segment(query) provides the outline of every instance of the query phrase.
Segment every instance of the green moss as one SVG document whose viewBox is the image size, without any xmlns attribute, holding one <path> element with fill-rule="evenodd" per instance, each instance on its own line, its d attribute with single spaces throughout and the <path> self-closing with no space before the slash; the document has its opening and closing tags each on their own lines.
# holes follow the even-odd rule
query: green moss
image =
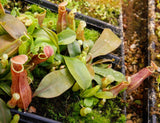
<svg viewBox="0 0 160 123">
<path fill-rule="evenodd" d="M 100 35 L 100 33 L 92 29 L 92 30 L 86 28 L 85 31 L 84 35 L 85 33 L 85 39 L 87 40 L 91 40 L 95 42 L 98 38 Z"/>
<path fill-rule="evenodd" d="M 37 12 L 40 13 L 44 11 L 37 5 L 32 4 L 29 8 L 28 10 L 32 12 L 33 13 Z"/>
<path fill-rule="evenodd" d="M 79 115 L 74 116 L 74 115 L 67 117 L 68 122 L 71 123 L 79 123 L 77 122 L 82 123 L 110 123 L 110 119 L 107 119 L 104 115 L 103 117 L 103 113 L 102 115 L 99 111 L 96 110 L 93 110 L 92 113 L 91 113 L 84 117 L 78 116 Z"/>
<path fill-rule="evenodd" d="M 126 119 L 126 116 L 123 114 L 122 113 L 118 119 L 117 119 L 116 123 L 125 123 Z"/>
<path fill-rule="evenodd" d="M 76 122 L 83 123 L 110 123 L 114 122 L 119 123 L 124 123 L 126 120 L 126 118 L 124 114 L 122 114 L 120 107 L 118 105 L 122 106 L 121 105 L 120 98 L 118 98 L 111 100 L 107 100 L 105 105 L 103 106 L 101 106 L 93 108 L 93 111 L 85 116 L 84 117 L 80 116 L 80 109 L 82 108 L 81 106 L 83 105 L 83 101 L 82 100 L 76 103 L 72 103 L 70 106 L 70 113 L 67 117 L 67 119 L 66 117 L 67 122 L 72 123 L 78 123 Z"/>
</svg>

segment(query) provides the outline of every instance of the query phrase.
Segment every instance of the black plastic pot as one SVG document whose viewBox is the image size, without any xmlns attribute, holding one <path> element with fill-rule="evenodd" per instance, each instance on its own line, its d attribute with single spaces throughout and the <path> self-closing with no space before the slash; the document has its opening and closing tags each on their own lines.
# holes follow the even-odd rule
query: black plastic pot
<svg viewBox="0 0 160 123">
<path fill-rule="evenodd" d="M 100 57 L 110 58 L 110 59 L 114 58 L 116 60 L 112 63 L 115 64 L 121 64 L 121 71 L 124 75 L 125 73 L 124 56 L 124 50 L 123 35 L 123 31 L 122 14 L 120 15 L 119 20 L 119 27 L 116 27 L 112 25 L 102 21 L 96 19 L 91 17 L 86 16 L 82 14 L 76 13 L 76 18 L 80 19 L 85 20 L 87 24 L 87 28 L 91 28 L 100 32 L 102 32 L 104 28 L 108 28 L 110 29 L 121 38 L 122 42 L 122 43 L 119 49 L 120 51 L 120 56 L 117 56 L 110 54 L 103 56 Z M 14 109 L 11 109 L 11 113 L 14 114 L 20 114 L 21 117 L 20 122 L 25 123 L 58 123 L 60 122 L 56 121 L 43 117 L 39 116 L 35 114 L 24 112 L 20 112 Z M 31 4 L 35 4 L 40 5 L 40 6 L 51 10 L 52 11 L 57 13 L 58 11 L 58 5 L 44 0 L 23 0 L 26 2 Z M 124 107 L 123 112 L 125 115 L 126 113 L 126 107 Z M 124 99 L 126 98 L 126 94 L 124 91 L 123 97 Z M 67 11 L 70 11 L 68 8 Z"/>
</svg>

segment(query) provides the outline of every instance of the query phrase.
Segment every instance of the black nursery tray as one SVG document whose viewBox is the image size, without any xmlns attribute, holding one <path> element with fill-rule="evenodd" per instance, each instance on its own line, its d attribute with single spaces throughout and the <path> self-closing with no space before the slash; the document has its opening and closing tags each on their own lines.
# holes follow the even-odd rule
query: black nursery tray
<svg viewBox="0 0 160 123">
<path fill-rule="evenodd" d="M 111 54 L 108 54 L 104 56 L 101 57 L 105 58 L 113 59 L 114 57 L 115 61 L 112 63 L 115 64 L 120 64 L 121 68 L 121 71 L 124 75 L 125 73 L 124 56 L 124 50 L 123 35 L 123 31 L 122 14 L 120 15 L 119 20 L 119 27 L 116 27 L 112 25 L 96 19 L 82 14 L 76 13 L 76 18 L 79 19 L 86 21 L 87 25 L 87 28 L 93 29 L 98 31 L 101 32 L 102 32 L 104 28 L 108 28 L 110 29 L 117 35 L 121 38 L 122 42 L 122 43 L 119 49 L 120 53 L 120 55 L 119 57 Z M 24 112 L 20 112 L 14 109 L 11 109 L 11 113 L 14 114 L 20 114 L 21 117 L 20 122 L 25 123 L 58 123 L 60 122 L 54 120 L 43 117 L 35 114 Z M 30 4 L 35 4 L 40 5 L 40 6 L 51 10 L 52 11 L 57 13 L 58 11 L 58 5 L 44 0 L 23 0 L 26 2 Z M 123 112 L 125 115 L 126 113 L 126 107 L 124 107 Z M 124 91 L 123 97 L 124 99 L 126 98 L 126 94 Z M 70 11 L 68 8 L 67 11 Z"/>
<path fill-rule="evenodd" d="M 150 64 L 151 60 L 155 60 L 153 56 L 152 52 L 155 51 L 156 47 L 155 43 L 156 41 L 154 37 L 156 36 L 155 31 L 155 23 L 156 11 L 155 13 L 156 9 L 156 4 L 155 0 L 149 0 L 148 3 L 148 37 L 149 41 L 148 46 L 150 50 L 149 49 L 148 56 L 148 64 Z M 155 78 L 149 78 L 149 82 L 150 86 L 149 84 L 148 99 L 148 123 L 158 123 L 158 117 L 154 114 L 152 114 L 152 113 L 156 107 L 156 91 L 154 87 L 156 86 L 155 81 L 156 81 Z"/>
</svg>

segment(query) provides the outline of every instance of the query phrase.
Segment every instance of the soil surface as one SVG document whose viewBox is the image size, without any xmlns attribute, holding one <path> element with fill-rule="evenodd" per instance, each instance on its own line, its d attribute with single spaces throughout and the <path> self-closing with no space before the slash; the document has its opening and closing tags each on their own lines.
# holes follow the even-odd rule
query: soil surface
<svg viewBox="0 0 160 123">
<path fill-rule="evenodd" d="M 148 65 L 147 62 L 147 48 L 148 44 L 147 37 L 147 25 L 148 27 L 147 17 L 148 5 L 147 7 L 148 1 L 146 0 L 129 0 L 129 2 L 123 4 L 123 21 L 124 33 L 125 53 L 125 65 L 126 75 L 131 75 L 137 72 L 144 67 Z M 129 123 L 134 122 L 138 122 L 138 123 L 147 121 L 147 115 L 146 111 L 147 103 L 147 81 L 143 81 L 145 82 L 136 90 L 127 96 L 127 103 L 129 103 L 129 105 L 127 108 L 127 122 Z"/>
</svg>

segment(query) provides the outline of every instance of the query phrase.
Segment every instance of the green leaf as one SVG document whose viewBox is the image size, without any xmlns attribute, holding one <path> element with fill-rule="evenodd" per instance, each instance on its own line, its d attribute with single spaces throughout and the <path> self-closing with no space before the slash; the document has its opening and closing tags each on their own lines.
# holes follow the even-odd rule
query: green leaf
<svg viewBox="0 0 160 123">
<path fill-rule="evenodd" d="M 74 83 L 75 81 L 67 69 L 60 69 L 62 70 L 58 70 L 51 72 L 44 77 L 40 83 L 38 87 L 33 95 L 34 96 L 36 96 L 46 98 L 51 98 L 56 97 L 60 95 L 70 88 Z"/>
<path fill-rule="evenodd" d="M 99 92 L 94 95 L 98 98 L 106 99 L 110 99 L 115 98 L 113 94 L 111 93 L 113 92 L 106 91 L 102 92 Z"/>
<path fill-rule="evenodd" d="M 90 107 L 93 105 L 93 99 L 91 98 L 85 98 L 84 101 L 84 105 Z"/>
<path fill-rule="evenodd" d="M 9 85 L 7 83 L 3 82 L 4 83 L 0 83 L 0 89 L 1 89 L 7 94 L 10 96 L 11 96 L 11 89 Z"/>
<path fill-rule="evenodd" d="M 93 79 L 94 79 L 95 73 L 92 65 L 87 63 L 86 66 L 92 78 Z"/>
<path fill-rule="evenodd" d="M 39 38 L 39 37 L 47 39 L 49 39 L 49 34 L 48 36 L 47 32 L 42 29 L 37 29 L 37 31 L 36 29 L 32 35 L 34 38 Z"/>
<path fill-rule="evenodd" d="M 58 53 L 60 53 L 60 51 L 58 43 L 58 38 L 56 34 L 56 33 L 51 30 L 47 28 L 43 28 L 43 29 L 48 35 L 50 39 L 54 44 L 57 48 Z"/>
<path fill-rule="evenodd" d="M 20 45 L 18 50 L 19 54 L 27 54 L 28 53 L 30 48 L 31 42 L 32 39 L 30 39 L 31 37 L 32 36 L 28 37 L 25 35 L 23 35 L 20 39 L 22 43 L 20 44 L 22 45 Z"/>
<path fill-rule="evenodd" d="M 103 69 L 105 68 L 95 67 L 94 65 L 94 69 L 95 73 L 105 77 L 107 77 L 107 75 L 112 75 L 115 79 L 115 81 L 119 82 L 126 81 L 126 79 L 124 75 L 122 73 L 112 69 L 113 68 L 109 68 Z"/>
<path fill-rule="evenodd" d="M 158 84 L 160 84 L 160 75 L 159 75 L 156 80 L 157 80 Z"/>
<path fill-rule="evenodd" d="M 12 81 L 11 72 L 8 72 L 4 75 L 6 76 L 3 76 L 0 80 L 3 81 Z"/>
<path fill-rule="evenodd" d="M 105 55 L 113 51 L 120 46 L 121 42 L 121 39 L 116 35 L 109 29 L 104 29 L 104 30 L 97 41 L 96 41 L 94 45 L 90 51 L 90 53 L 92 57 L 93 58 L 94 58 L 101 55 Z M 88 56 L 89 58 L 89 55 Z"/>
<path fill-rule="evenodd" d="M 88 97 L 90 98 L 85 98 L 84 101 L 84 106 L 89 107 L 91 107 L 96 106 L 99 101 L 99 99 L 95 97 Z"/>
<path fill-rule="evenodd" d="M 6 70 L 2 69 L 2 66 L 0 62 L 0 79 L 6 76 L 10 71 L 10 63 L 6 68 L 4 69 Z"/>
<path fill-rule="evenodd" d="M 94 80 L 98 83 L 96 84 L 102 85 L 102 77 L 96 74 L 95 73 Z"/>
<path fill-rule="evenodd" d="M 70 29 L 65 29 L 67 30 L 64 30 L 58 34 L 58 44 L 61 45 L 66 45 L 71 43 L 75 41 L 76 37 L 76 35 L 75 31 L 74 31 Z"/>
<path fill-rule="evenodd" d="M 53 43 L 49 38 L 45 37 L 37 37 L 35 40 L 35 45 L 39 43 L 43 42 L 55 45 Z"/>
<path fill-rule="evenodd" d="M 75 41 L 72 43 L 67 45 L 68 51 L 70 56 L 73 57 L 77 56 L 81 54 L 81 49 L 79 43 L 76 41 Z"/>
<path fill-rule="evenodd" d="M 0 98 L 0 123 L 9 123 L 11 119 L 11 113 L 9 109 L 3 100 Z"/>
<path fill-rule="evenodd" d="M 64 59 L 62 55 L 57 53 L 56 55 L 55 53 L 55 58 L 54 56 L 55 60 L 62 62 L 60 63 L 64 63 Z"/>
<path fill-rule="evenodd" d="M 77 82 L 82 89 L 87 89 L 91 84 L 92 79 L 90 74 L 87 68 L 84 63 L 80 61 L 80 60 L 76 58 L 64 57 L 64 59 L 68 68 L 70 72 Z"/>
<path fill-rule="evenodd" d="M 20 15 L 20 11 L 19 13 L 20 8 L 14 7 L 11 12 L 10 14 L 15 17 Z"/>
<path fill-rule="evenodd" d="M 30 34 L 32 34 L 34 31 L 36 27 L 35 23 L 32 24 L 32 25 L 28 27 L 27 32 Z"/>
<path fill-rule="evenodd" d="M 27 54 L 29 50 L 30 42 L 28 41 L 24 41 L 26 42 L 22 42 L 21 45 L 20 45 L 18 50 L 19 54 Z"/>
<path fill-rule="evenodd" d="M 83 93 L 82 91 L 81 96 L 85 98 L 88 97 L 94 96 L 100 88 L 100 85 L 96 85 L 95 87 L 88 89 L 86 89 Z"/>
</svg>

